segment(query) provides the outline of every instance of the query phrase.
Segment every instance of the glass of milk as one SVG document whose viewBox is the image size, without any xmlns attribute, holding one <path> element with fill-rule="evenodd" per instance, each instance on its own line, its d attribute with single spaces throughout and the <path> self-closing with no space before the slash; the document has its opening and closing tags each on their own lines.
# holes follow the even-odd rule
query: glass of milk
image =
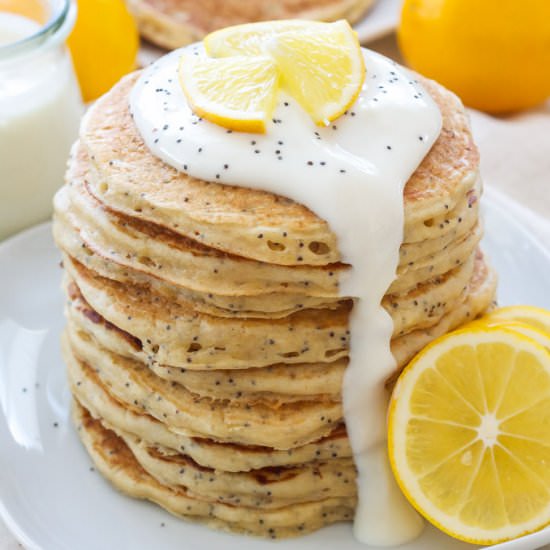
<svg viewBox="0 0 550 550">
<path fill-rule="evenodd" d="M 74 23 L 76 8 L 70 0 L 42 0 L 49 20 L 43 25 L 25 17 L 0 10 L 0 240 L 26 227 L 48 219 L 52 211 L 52 199 L 55 192 L 62 184 L 65 167 L 71 144 L 77 137 L 82 104 L 70 57 L 64 42 Z"/>
</svg>

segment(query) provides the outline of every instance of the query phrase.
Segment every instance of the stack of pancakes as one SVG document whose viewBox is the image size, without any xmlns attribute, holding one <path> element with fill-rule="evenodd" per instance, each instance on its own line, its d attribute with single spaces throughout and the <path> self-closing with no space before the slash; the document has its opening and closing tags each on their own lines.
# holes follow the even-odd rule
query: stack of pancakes
<svg viewBox="0 0 550 550">
<path fill-rule="evenodd" d="M 334 21 L 343 18 L 354 24 L 372 4 L 374 0 L 199 0 L 127 0 L 128 6 L 138 23 L 141 34 L 147 39 L 163 48 L 174 49 L 201 39 L 210 32 L 228 26 L 251 22 L 299 18 L 323 21 Z"/>
<path fill-rule="evenodd" d="M 73 149 L 66 184 L 56 196 L 54 234 L 64 256 L 67 326 L 63 344 L 80 436 L 101 472 L 117 487 L 132 496 L 153 500 L 175 514 L 199 520 L 216 527 L 275 538 L 302 534 L 333 522 L 352 518 L 356 502 L 355 469 L 343 419 L 341 388 L 350 345 L 348 326 L 353 300 L 339 294 L 339 281 L 351 267 L 341 263 L 336 238 L 326 223 L 305 207 L 270 193 L 195 179 L 170 167 L 150 153 L 134 125 L 127 101 L 137 75 L 130 75 L 93 106 L 82 124 L 80 140 Z M 398 273 L 382 303 L 395 322 L 391 346 L 399 369 L 430 340 L 477 316 L 492 304 L 496 281 L 478 248 L 480 238 L 478 157 L 460 101 L 433 82 L 422 81 L 441 109 L 444 124 L 440 137 L 407 184 L 404 197 L 405 223 Z"/>
</svg>

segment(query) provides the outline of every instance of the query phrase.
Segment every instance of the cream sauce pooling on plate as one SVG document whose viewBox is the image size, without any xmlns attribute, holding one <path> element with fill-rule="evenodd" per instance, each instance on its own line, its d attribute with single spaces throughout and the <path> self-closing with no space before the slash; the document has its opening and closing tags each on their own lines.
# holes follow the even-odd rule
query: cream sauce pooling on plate
<svg viewBox="0 0 550 550">
<path fill-rule="evenodd" d="M 403 187 L 438 137 L 441 127 L 441 114 L 432 99 L 404 68 L 371 51 L 363 50 L 367 72 L 364 86 L 356 102 L 346 113 L 326 128 L 317 127 L 294 99 L 282 93 L 265 135 L 232 132 L 193 115 L 179 86 L 177 67 L 182 50 L 176 50 L 145 70 L 133 89 L 130 104 L 136 125 L 152 153 L 177 169 L 201 179 L 265 190 L 288 197 L 305 205 L 328 222 L 337 237 L 342 260 L 353 266 L 340 285 L 342 295 L 356 298 L 350 322 L 351 339 L 350 360 L 343 383 L 343 400 L 346 424 L 358 472 L 358 505 L 354 527 L 357 538 L 371 545 L 397 545 L 419 536 L 424 523 L 402 496 L 391 474 L 386 453 L 386 413 L 388 397 L 383 384 L 396 368 L 390 349 L 392 321 L 381 305 L 382 298 L 395 277 L 403 234 Z M 196 55 L 204 55 L 201 45 L 187 47 Z"/>
</svg>

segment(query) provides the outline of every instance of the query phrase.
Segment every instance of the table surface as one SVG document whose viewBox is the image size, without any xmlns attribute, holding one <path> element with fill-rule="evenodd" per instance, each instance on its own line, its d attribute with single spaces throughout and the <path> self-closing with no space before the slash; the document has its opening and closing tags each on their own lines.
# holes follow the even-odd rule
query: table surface
<svg viewBox="0 0 550 550">
<path fill-rule="evenodd" d="M 525 113 L 506 117 L 496 118 L 474 111 L 470 113 L 475 140 L 480 150 L 482 176 L 486 186 L 504 193 L 531 211 L 529 216 L 533 223 L 531 229 L 547 242 L 550 242 L 550 235 L 544 228 L 550 220 L 550 101 L 538 108 Z M 398 61 L 402 61 L 397 46 L 394 33 L 367 45 L 371 48 Z M 13 538 L 0 518 L 0 550 L 15 550 L 23 547 Z"/>
</svg>

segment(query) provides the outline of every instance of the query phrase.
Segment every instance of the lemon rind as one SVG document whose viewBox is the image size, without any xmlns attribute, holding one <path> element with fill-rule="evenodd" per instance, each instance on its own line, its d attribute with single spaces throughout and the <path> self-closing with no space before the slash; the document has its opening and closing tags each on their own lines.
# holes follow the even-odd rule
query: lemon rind
<svg viewBox="0 0 550 550">
<path fill-rule="evenodd" d="M 540 530 L 550 525 L 550 498 L 545 509 L 529 522 L 524 522 L 520 528 L 508 525 L 499 529 L 492 530 L 466 526 L 455 517 L 442 512 L 425 497 L 416 483 L 414 474 L 410 473 L 407 466 L 404 437 L 399 445 L 395 444 L 396 423 L 405 421 L 409 417 L 403 414 L 403 407 L 408 405 L 413 388 L 421 373 L 430 367 L 432 355 L 435 358 L 451 348 L 451 341 L 462 339 L 464 344 L 472 345 L 471 335 L 482 336 L 482 340 L 475 343 L 495 342 L 494 336 L 499 332 L 516 341 L 520 347 L 527 346 L 530 352 L 538 355 L 550 376 L 550 352 L 535 340 L 509 328 L 493 326 L 479 326 L 457 330 L 442 337 L 425 347 L 409 364 L 404 370 L 397 383 L 391 400 L 388 415 L 388 451 L 391 467 L 399 487 L 412 506 L 431 523 L 445 533 L 455 538 L 469 543 L 485 545 L 505 542 Z M 404 478 L 412 480 L 413 491 Z M 416 366 L 425 361 L 426 365 L 422 369 Z M 440 350 L 441 346 L 448 347 Z M 420 497 L 413 496 L 413 492 Z"/>
</svg>

